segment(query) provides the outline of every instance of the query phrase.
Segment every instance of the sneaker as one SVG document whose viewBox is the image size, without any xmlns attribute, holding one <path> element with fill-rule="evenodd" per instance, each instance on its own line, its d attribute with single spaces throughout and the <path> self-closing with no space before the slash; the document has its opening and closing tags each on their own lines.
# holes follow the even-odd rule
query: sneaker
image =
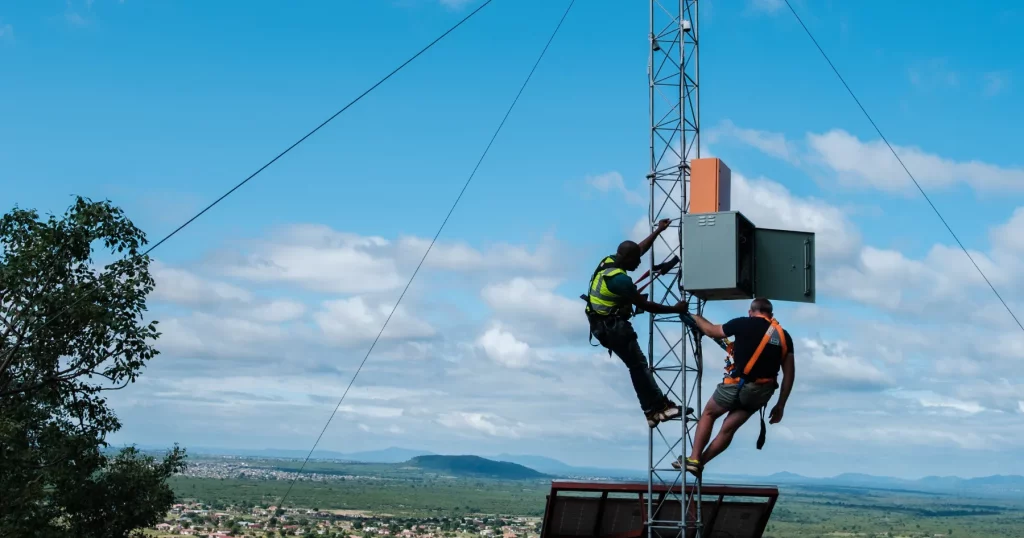
<svg viewBox="0 0 1024 538">
<path fill-rule="evenodd" d="M 685 458 L 685 470 L 696 476 L 700 476 L 703 468 L 702 464 L 698 461 L 690 458 Z M 683 466 L 683 458 L 681 455 L 677 460 L 672 462 L 672 467 L 677 470 L 680 470 Z"/>
<path fill-rule="evenodd" d="M 679 405 L 676 404 L 670 400 L 666 399 L 665 407 L 658 413 L 658 419 L 661 421 L 667 421 L 682 415 L 682 410 Z"/>
<path fill-rule="evenodd" d="M 645 414 L 649 427 L 652 428 L 656 427 L 660 421 L 659 419 L 660 411 L 652 411 Z"/>
<path fill-rule="evenodd" d="M 682 416 L 683 412 L 681 407 L 670 400 L 666 399 L 663 407 L 659 410 L 650 412 L 646 414 L 649 426 L 652 428 L 661 422 L 670 420 Z M 685 415 L 692 415 L 694 409 L 690 408 L 686 408 Z"/>
</svg>

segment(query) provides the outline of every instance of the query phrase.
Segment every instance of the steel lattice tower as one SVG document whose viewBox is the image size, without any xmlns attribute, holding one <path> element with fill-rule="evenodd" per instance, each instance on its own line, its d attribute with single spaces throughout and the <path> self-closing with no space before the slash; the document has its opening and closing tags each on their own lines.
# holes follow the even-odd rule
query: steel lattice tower
<svg viewBox="0 0 1024 538">
<path fill-rule="evenodd" d="M 702 312 L 704 302 L 686 293 L 683 285 L 682 216 L 688 211 L 689 159 L 699 158 L 698 42 L 697 0 L 650 0 L 649 102 L 650 112 L 650 192 L 649 223 L 652 229 L 661 218 L 674 219 L 671 227 L 661 234 L 650 251 L 651 266 L 678 255 L 681 261 L 672 271 L 656 279 L 650 286 L 651 301 L 672 305 L 681 300 L 687 300 L 691 311 Z M 700 388 L 702 371 L 700 339 L 694 337 L 677 315 L 650 315 L 648 357 L 655 377 L 668 397 L 682 406 L 695 409 L 690 418 L 663 423 L 651 430 L 649 438 L 648 513 L 648 535 L 666 538 L 702 536 L 700 482 L 684 471 L 674 469 L 670 464 L 680 456 L 687 456 L 692 446 L 692 433 L 702 408 Z M 654 495 L 658 486 L 668 486 L 671 493 Z"/>
</svg>

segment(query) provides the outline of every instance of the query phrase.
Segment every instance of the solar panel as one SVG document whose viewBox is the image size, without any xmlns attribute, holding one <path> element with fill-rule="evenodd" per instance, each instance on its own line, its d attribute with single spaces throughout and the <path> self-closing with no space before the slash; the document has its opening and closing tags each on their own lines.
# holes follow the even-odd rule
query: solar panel
<svg viewBox="0 0 1024 538">
<path fill-rule="evenodd" d="M 648 487 L 646 483 L 622 482 L 578 482 L 554 481 L 549 495 L 540 538 L 641 538 L 646 535 L 645 523 L 648 515 L 647 499 Z M 778 488 L 762 486 L 702 485 L 701 491 L 703 511 L 702 518 L 705 538 L 761 538 L 778 495 Z M 653 508 L 657 510 L 656 519 L 662 521 L 680 520 L 682 509 L 680 502 L 671 495 L 662 498 L 669 488 L 655 489 Z M 663 538 L 676 538 L 680 533 L 659 529 L 654 534 Z M 692 489 L 687 487 L 687 495 L 693 495 Z M 675 487 L 675 494 L 679 495 L 679 486 Z"/>
</svg>

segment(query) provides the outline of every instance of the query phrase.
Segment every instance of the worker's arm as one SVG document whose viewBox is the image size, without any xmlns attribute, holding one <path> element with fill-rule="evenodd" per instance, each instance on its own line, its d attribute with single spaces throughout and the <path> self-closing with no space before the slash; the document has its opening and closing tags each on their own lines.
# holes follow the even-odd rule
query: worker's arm
<svg viewBox="0 0 1024 538">
<path fill-rule="evenodd" d="M 781 421 L 784 413 L 785 406 L 793 386 L 795 377 L 795 361 L 793 352 L 789 352 L 783 359 L 781 367 L 783 374 L 783 380 L 778 401 L 771 411 L 769 422 L 773 424 L 777 423 Z"/>
<path fill-rule="evenodd" d="M 705 335 L 714 338 L 721 339 L 727 337 L 722 326 L 713 324 L 698 314 L 692 314 L 691 316 L 694 320 L 699 330 Z"/>
<path fill-rule="evenodd" d="M 686 312 L 686 303 L 680 302 L 673 306 L 665 305 L 648 300 L 648 295 L 636 293 L 632 298 L 631 303 L 639 307 L 645 311 L 657 314 L 680 314 Z"/>
<path fill-rule="evenodd" d="M 657 226 L 653 232 L 646 238 L 640 242 L 638 244 L 642 255 L 646 254 L 652 246 L 655 238 L 663 232 L 669 225 L 672 219 L 663 219 L 659 221 Z"/>
</svg>

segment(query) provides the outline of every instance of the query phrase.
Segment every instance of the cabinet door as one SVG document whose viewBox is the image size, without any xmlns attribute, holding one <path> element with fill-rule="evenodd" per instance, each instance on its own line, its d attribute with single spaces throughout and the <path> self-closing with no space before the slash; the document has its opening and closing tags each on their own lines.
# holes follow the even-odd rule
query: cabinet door
<svg viewBox="0 0 1024 538">
<path fill-rule="evenodd" d="M 771 300 L 815 303 L 814 233 L 805 232 L 756 228 L 755 233 L 755 271 L 754 292 L 756 296 Z"/>
</svg>

